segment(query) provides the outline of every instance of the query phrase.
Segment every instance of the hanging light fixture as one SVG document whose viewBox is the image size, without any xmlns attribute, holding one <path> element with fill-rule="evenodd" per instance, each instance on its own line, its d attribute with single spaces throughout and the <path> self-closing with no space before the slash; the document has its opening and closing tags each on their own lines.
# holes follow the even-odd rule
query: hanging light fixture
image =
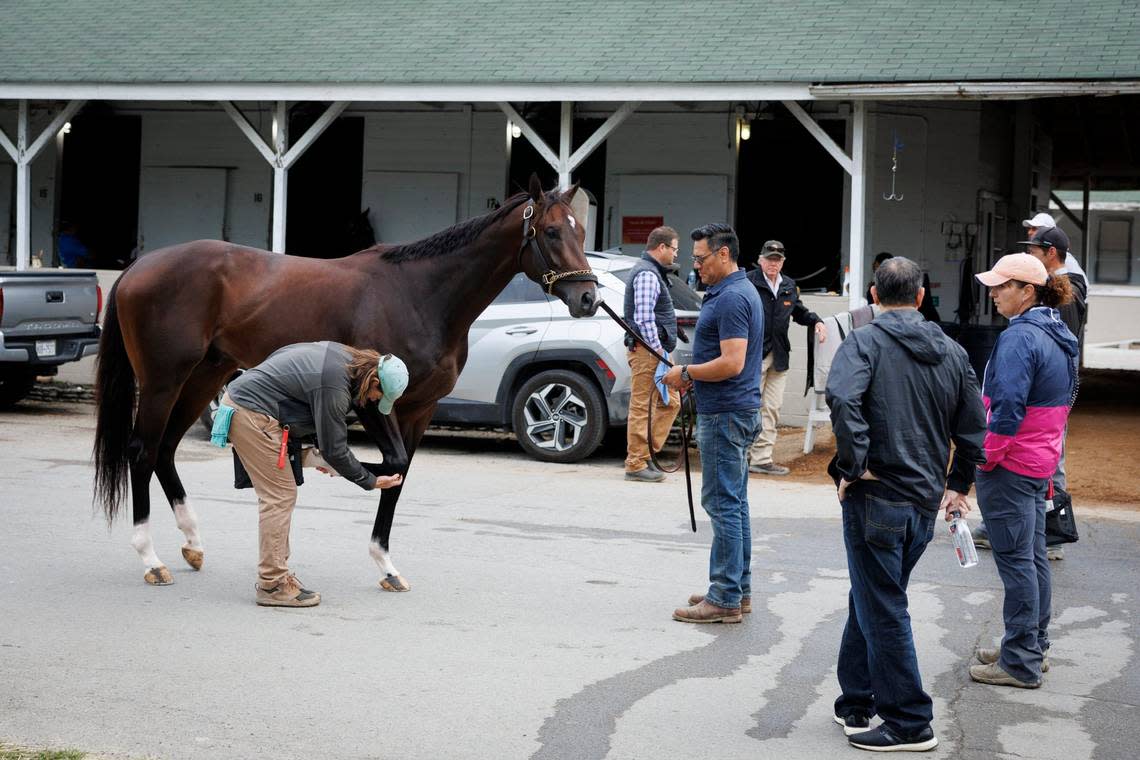
<svg viewBox="0 0 1140 760">
<path fill-rule="evenodd" d="M 511 134 L 514 139 L 520 138 L 522 134 L 522 131 L 519 125 L 512 122 L 511 125 Z"/>
<path fill-rule="evenodd" d="M 71 122 L 66 122 L 60 131 L 64 134 L 71 134 Z"/>
<path fill-rule="evenodd" d="M 751 135 L 751 130 L 750 121 L 746 118 L 742 118 L 740 122 L 740 130 L 739 132 L 741 141 L 746 141 L 750 139 Z"/>
</svg>

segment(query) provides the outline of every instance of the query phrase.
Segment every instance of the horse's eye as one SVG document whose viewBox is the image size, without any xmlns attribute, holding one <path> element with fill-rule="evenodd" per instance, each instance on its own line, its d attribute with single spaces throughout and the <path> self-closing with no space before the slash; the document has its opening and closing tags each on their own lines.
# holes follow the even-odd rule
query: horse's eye
<svg viewBox="0 0 1140 760">
<path fill-rule="evenodd" d="M 545 234 L 548 238 L 556 240 L 560 238 L 560 231 L 558 227 L 550 226 L 545 229 Z"/>
</svg>

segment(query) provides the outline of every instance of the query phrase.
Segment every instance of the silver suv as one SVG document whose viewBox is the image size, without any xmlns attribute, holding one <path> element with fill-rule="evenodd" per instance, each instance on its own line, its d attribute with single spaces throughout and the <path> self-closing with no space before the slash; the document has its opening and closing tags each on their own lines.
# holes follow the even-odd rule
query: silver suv
<svg viewBox="0 0 1140 760">
<path fill-rule="evenodd" d="M 435 425 L 502 427 L 515 433 L 523 450 L 539 460 L 564 463 L 577 461 L 595 452 L 608 428 L 625 426 L 630 396 L 630 377 L 623 332 L 601 309 L 593 318 L 572 319 L 565 305 L 544 293 L 542 288 L 519 273 L 471 326 L 468 360 L 450 396 L 440 401 L 433 419 Z M 613 253 L 589 253 L 589 261 L 599 280 L 599 296 L 620 314 L 625 292 L 636 258 Z M 700 297 L 675 275 L 669 275 L 669 285 L 681 329 L 691 334 L 700 309 Z M 691 344 L 680 342 L 672 358 L 675 363 L 691 362 Z"/>
</svg>

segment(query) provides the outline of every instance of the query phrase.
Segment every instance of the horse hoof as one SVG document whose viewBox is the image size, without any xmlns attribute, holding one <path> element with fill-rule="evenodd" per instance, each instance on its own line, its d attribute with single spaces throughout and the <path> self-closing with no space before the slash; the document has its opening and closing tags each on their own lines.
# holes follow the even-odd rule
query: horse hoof
<svg viewBox="0 0 1140 760">
<path fill-rule="evenodd" d="M 381 588 L 387 591 L 396 592 L 405 592 L 410 591 L 410 584 L 402 576 L 396 575 L 388 575 L 378 583 Z"/>
<path fill-rule="evenodd" d="M 185 561 L 195 570 L 200 570 L 202 566 L 204 558 L 203 550 L 191 548 L 187 546 L 183 546 L 181 550 Z"/>
<path fill-rule="evenodd" d="M 171 585 L 174 581 L 171 573 L 164 565 L 148 569 L 144 576 L 144 580 L 151 585 L 160 586 Z"/>
</svg>

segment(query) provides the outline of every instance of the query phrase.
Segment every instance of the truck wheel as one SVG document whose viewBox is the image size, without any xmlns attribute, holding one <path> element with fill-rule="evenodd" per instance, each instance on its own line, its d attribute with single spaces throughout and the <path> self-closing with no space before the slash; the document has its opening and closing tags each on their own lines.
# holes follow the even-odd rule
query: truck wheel
<svg viewBox="0 0 1140 760">
<path fill-rule="evenodd" d="M 527 380 L 515 395 L 512 407 L 513 429 L 522 448 L 531 456 L 542 461 L 561 463 L 576 462 L 592 454 L 602 441 L 607 428 L 606 407 L 600 391 L 589 379 L 578 373 L 566 370 L 546 370 Z"/>
<path fill-rule="evenodd" d="M 28 395 L 35 383 L 35 373 L 25 369 L 0 370 L 0 409 L 6 409 L 13 406 Z"/>
</svg>

